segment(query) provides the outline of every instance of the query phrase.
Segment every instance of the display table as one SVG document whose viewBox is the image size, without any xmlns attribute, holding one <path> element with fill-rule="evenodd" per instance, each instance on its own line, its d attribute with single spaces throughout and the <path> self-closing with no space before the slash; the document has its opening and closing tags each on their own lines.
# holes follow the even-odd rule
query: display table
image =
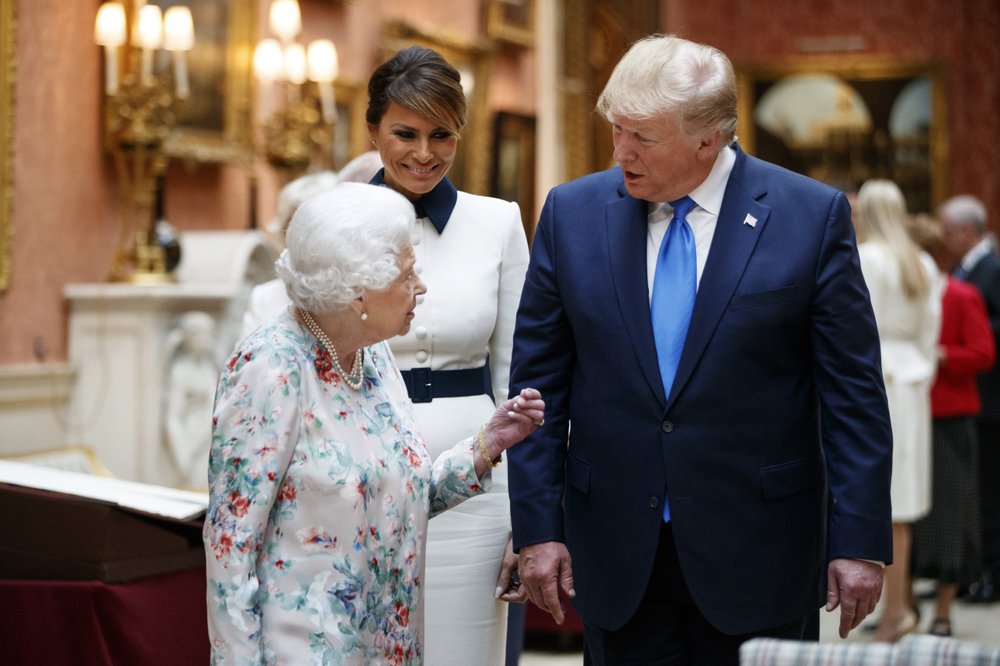
<svg viewBox="0 0 1000 666">
<path fill-rule="evenodd" d="M 0 537 L 0 663 L 21 666 L 73 666 L 108 665 L 165 666 L 207 664 L 209 659 L 204 548 L 201 543 L 202 515 L 207 504 L 207 495 L 0 460 L 0 516 L 4 516 Z"/>
<path fill-rule="evenodd" d="M 125 664 L 156 666 L 209 664 L 209 644 L 206 620 L 206 580 L 204 567 L 121 583 L 89 581 L 0 580 L 0 634 L 3 638 L 2 661 L 8 664 L 59 666 L 119 666 Z"/>
</svg>

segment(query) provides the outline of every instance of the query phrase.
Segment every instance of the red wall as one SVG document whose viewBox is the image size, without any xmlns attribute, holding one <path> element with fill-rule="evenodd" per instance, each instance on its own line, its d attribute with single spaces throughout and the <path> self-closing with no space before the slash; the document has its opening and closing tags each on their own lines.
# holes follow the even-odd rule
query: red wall
<svg viewBox="0 0 1000 666">
<path fill-rule="evenodd" d="M 1000 152 L 995 141 L 1000 134 L 1000 3 L 996 0 L 860 0 L 853 2 L 830 0 L 662 0 L 663 30 L 718 47 L 737 65 L 780 61 L 807 56 L 799 49 L 800 39 L 831 37 L 860 37 L 864 49 L 843 54 L 853 57 L 870 56 L 943 62 L 946 68 L 950 157 L 948 194 L 970 193 L 982 198 L 991 214 L 991 228 L 1000 232 Z"/>
</svg>

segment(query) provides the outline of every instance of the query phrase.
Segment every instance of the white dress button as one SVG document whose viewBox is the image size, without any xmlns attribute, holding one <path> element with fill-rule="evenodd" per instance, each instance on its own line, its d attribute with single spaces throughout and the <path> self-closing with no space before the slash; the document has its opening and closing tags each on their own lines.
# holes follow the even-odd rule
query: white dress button
<svg viewBox="0 0 1000 666">
<path fill-rule="evenodd" d="M 415 263 L 414 268 L 415 273 L 420 274 L 423 272 L 423 268 L 422 264 L 418 263 Z"/>
<path fill-rule="evenodd" d="M 422 363 L 426 362 L 429 356 L 428 352 L 424 350 L 418 350 L 415 354 L 416 361 Z"/>
<path fill-rule="evenodd" d="M 419 304 L 423 303 L 424 299 L 424 294 L 418 294 L 415 299 L 417 304 Z"/>
<path fill-rule="evenodd" d="M 419 245 L 421 241 L 421 235 L 416 233 L 411 236 L 411 241 L 412 245 Z"/>
<path fill-rule="evenodd" d="M 415 329 L 415 336 L 420 339 L 426 338 L 428 334 L 427 328 L 423 326 L 420 326 Z"/>
</svg>

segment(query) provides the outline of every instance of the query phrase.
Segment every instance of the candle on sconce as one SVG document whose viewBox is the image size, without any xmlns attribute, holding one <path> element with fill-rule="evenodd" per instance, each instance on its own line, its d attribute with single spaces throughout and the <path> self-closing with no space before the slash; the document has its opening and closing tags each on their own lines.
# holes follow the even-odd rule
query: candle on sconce
<svg viewBox="0 0 1000 666">
<path fill-rule="evenodd" d="M 272 83 L 282 77 L 284 73 L 283 55 L 281 47 L 277 40 L 268 38 L 260 41 L 256 46 L 253 57 L 253 70 L 265 91 L 260 97 L 260 115 L 265 118 L 269 116 L 272 110 L 270 88 Z"/>
<path fill-rule="evenodd" d="M 189 80 L 186 59 L 186 52 L 194 47 L 194 33 L 192 16 L 189 8 L 184 6 L 174 6 L 166 10 L 163 22 L 164 48 L 172 53 L 175 79 L 175 86 L 177 97 L 185 100 L 190 94 Z"/>
<path fill-rule="evenodd" d="M 335 96 L 333 81 L 338 77 L 339 67 L 338 57 L 335 46 L 331 40 L 321 39 L 310 42 L 307 54 L 309 78 L 317 82 L 320 95 L 321 110 L 324 122 L 332 125 L 336 119 Z"/>
<path fill-rule="evenodd" d="M 284 61 L 285 75 L 288 82 L 293 85 L 288 86 L 288 91 L 289 101 L 294 103 L 299 100 L 300 91 L 299 87 L 306 81 L 307 73 L 307 63 L 306 52 L 303 46 L 297 43 L 286 44 L 284 48 Z"/>
<path fill-rule="evenodd" d="M 94 37 L 97 44 L 104 47 L 105 61 L 105 95 L 116 95 L 118 91 L 119 70 L 118 65 L 118 48 L 126 43 L 126 21 L 124 7 L 116 2 L 106 2 L 99 7 L 95 22 Z"/>
<path fill-rule="evenodd" d="M 289 43 L 301 32 L 301 13 L 297 0 L 273 0 L 270 6 L 269 15 L 269 24 L 271 31 L 279 37 L 283 43 Z"/>
<path fill-rule="evenodd" d="M 162 43 L 163 30 L 162 13 L 160 8 L 155 5 L 144 5 L 139 10 L 138 17 L 133 35 L 133 45 L 141 49 L 141 82 L 143 86 L 151 86 L 153 81 L 153 57 L 155 50 L 160 48 Z"/>
</svg>

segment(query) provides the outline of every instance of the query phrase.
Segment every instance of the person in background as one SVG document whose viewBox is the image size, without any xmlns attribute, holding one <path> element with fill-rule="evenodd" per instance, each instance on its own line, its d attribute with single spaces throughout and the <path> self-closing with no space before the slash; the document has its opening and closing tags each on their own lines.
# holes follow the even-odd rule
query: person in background
<svg viewBox="0 0 1000 666">
<path fill-rule="evenodd" d="M 545 424 L 509 454 L 511 506 L 520 577 L 532 601 L 562 623 L 569 598 L 584 622 L 588 664 L 738 664 L 740 645 L 753 636 L 818 639 L 818 608 L 840 609 L 839 633 L 844 638 L 876 607 L 882 584 L 882 563 L 892 559 L 889 496 L 891 430 L 879 362 L 878 333 L 859 263 L 847 200 L 833 188 L 748 156 L 733 142 L 737 121 L 736 79 L 730 60 L 716 49 L 672 36 L 656 35 L 635 42 L 615 68 L 596 106 L 610 123 L 618 166 L 553 188 L 542 210 L 518 314 L 511 374 L 511 393 L 536 384 L 547 400 Z"/>
<path fill-rule="evenodd" d="M 982 406 L 977 422 L 979 446 L 979 481 L 982 518 L 982 575 L 980 580 L 972 585 L 965 600 L 974 603 L 987 603 L 1000 600 L 1000 369 L 996 365 L 978 376 L 978 384 Z M 996 343 L 1000 345 L 1000 260 L 989 232 L 987 211 L 980 199 L 964 193 L 950 198 L 938 207 L 936 214 L 943 227 L 945 248 L 955 263 L 954 276 L 970 283 L 979 290 L 984 299 Z"/>
<path fill-rule="evenodd" d="M 916 627 L 918 619 L 912 607 L 909 567 L 911 548 L 911 524 L 928 513 L 931 503 L 931 428 L 930 389 L 937 365 L 937 342 L 940 330 L 942 284 L 934 260 L 917 246 L 908 233 L 909 218 L 902 192 L 895 183 L 881 178 L 865 181 L 859 190 L 857 202 L 857 231 L 861 266 L 870 295 L 880 338 L 882 369 L 892 425 L 893 447 L 891 487 L 893 527 L 893 564 L 886 569 L 883 611 L 873 640 L 893 642 Z"/>
<path fill-rule="evenodd" d="M 488 490 L 503 451 L 531 432 L 544 418 L 544 404 L 538 392 L 528 388 L 499 406 L 454 445 L 432 458 L 422 439 L 404 383 L 385 340 L 410 329 L 418 296 L 425 293 L 410 238 L 414 221 L 413 206 L 390 189 L 345 182 L 302 203 L 293 216 L 276 268 L 293 304 L 267 321 L 237 345 L 221 374 L 215 400 L 209 477 L 210 499 L 203 532 L 206 554 L 208 621 L 213 663 L 267 664 L 423 664 L 424 548 L 428 518 Z"/>
<path fill-rule="evenodd" d="M 995 361 L 995 343 L 983 299 L 976 288 L 947 274 L 953 267 L 951 258 L 943 251 L 941 224 L 931 215 L 919 214 L 912 221 L 910 233 L 919 246 L 934 257 L 946 283 L 942 299 L 941 331 L 937 348 L 937 374 L 931 390 L 932 425 L 932 500 L 930 512 L 913 525 L 913 576 L 937 580 L 934 614 L 927 633 L 946 637 L 952 634 L 951 609 L 960 585 L 979 579 L 981 561 L 978 462 L 978 444 L 975 423 L 981 404 L 976 381 L 977 375 L 991 368 Z"/>
<path fill-rule="evenodd" d="M 368 83 L 369 102 L 366 115 L 370 138 L 384 165 L 371 182 L 401 192 L 416 208 L 416 219 L 410 230 L 418 273 L 428 286 L 428 294 L 419 301 L 409 332 L 389 342 L 407 385 L 418 423 L 432 456 L 448 448 L 452 442 L 475 433 L 479 423 L 506 397 L 515 313 L 529 256 L 518 204 L 458 191 L 447 176 L 454 161 L 468 110 L 458 71 L 435 51 L 414 45 L 399 52 L 375 69 Z M 428 530 L 426 588 L 427 627 L 426 662 L 435 666 L 504 663 L 508 602 L 524 598 L 510 579 L 516 560 L 509 546 L 510 520 L 505 468 L 494 470 L 492 490 L 433 520 Z"/>
<path fill-rule="evenodd" d="M 309 197 L 331 188 L 339 182 L 368 182 L 381 165 L 377 152 L 369 151 L 349 161 L 339 172 L 320 171 L 304 175 L 286 184 L 279 193 L 275 215 L 266 227 L 272 235 L 278 252 L 284 247 L 284 236 L 286 227 L 297 207 Z M 283 282 L 278 278 L 255 286 L 251 291 L 246 312 L 243 317 L 240 338 L 245 337 L 264 321 L 290 303 Z"/>
</svg>

